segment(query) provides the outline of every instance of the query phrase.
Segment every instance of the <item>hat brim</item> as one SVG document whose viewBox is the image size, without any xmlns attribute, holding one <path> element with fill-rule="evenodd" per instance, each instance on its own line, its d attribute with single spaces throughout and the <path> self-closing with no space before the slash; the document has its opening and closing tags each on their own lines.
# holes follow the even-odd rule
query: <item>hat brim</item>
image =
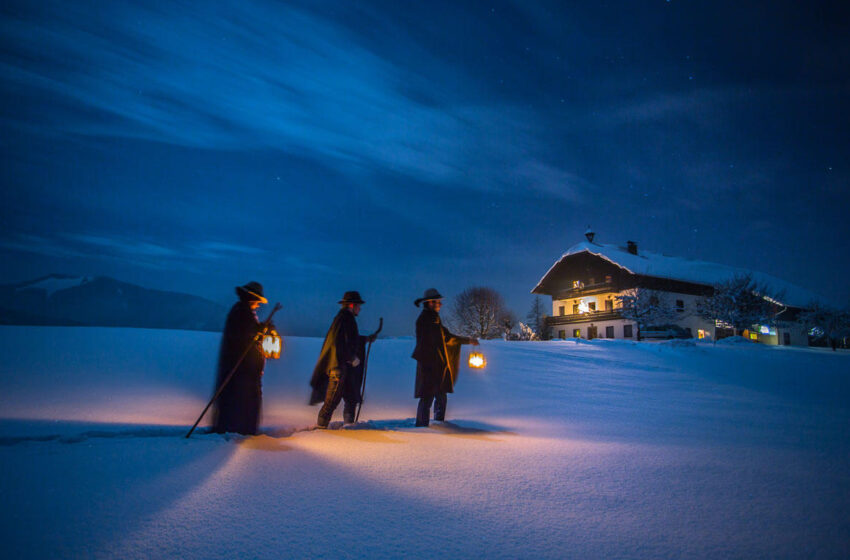
<svg viewBox="0 0 850 560">
<path fill-rule="evenodd" d="M 236 287 L 236 291 L 249 297 L 254 301 L 258 301 L 263 304 L 268 303 L 268 299 L 263 296 L 249 290 L 248 290 L 241 286 Z"/>
<path fill-rule="evenodd" d="M 414 301 L 414 305 L 418 307 L 422 302 L 429 301 L 434 301 L 441 300 L 444 298 L 441 296 L 439 297 L 419 298 Z"/>
<path fill-rule="evenodd" d="M 340 304 L 350 303 L 355 304 L 365 304 L 366 302 L 362 300 L 358 299 L 359 300 L 341 300 L 337 302 Z"/>
</svg>

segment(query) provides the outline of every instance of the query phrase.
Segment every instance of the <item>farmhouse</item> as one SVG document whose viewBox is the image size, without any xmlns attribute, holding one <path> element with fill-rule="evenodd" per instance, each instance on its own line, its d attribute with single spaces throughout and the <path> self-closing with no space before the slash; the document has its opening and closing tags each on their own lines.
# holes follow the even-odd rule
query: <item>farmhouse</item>
<svg viewBox="0 0 850 560">
<path fill-rule="evenodd" d="M 674 309 L 674 318 L 666 323 L 678 326 L 678 332 L 702 339 L 713 339 L 734 334 L 731 330 L 699 316 L 696 303 L 704 296 L 711 294 L 713 285 L 745 274 L 779 294 L 783 301 L 776 301 L 777 321 L 770 325 L 755 325 L 737 334 L 766 344 L 808 345 L 808 337 L 805 328 L 794 323 L 793 319 L 799 311 L 818 299 L 816 295 L 798 286 L 766 274 L 718 264 L 666 256 L 639 250 L 636 243 L 629 241 L 625 247 L 594 242 L 594 233 L 588 230 L 587 240 L 572 247 L 557 260 L 541 279 L 531 293 L 552 296 L 552 315 L 547 320 L 548 335 L 553 338 L 599 338 L 634 339 L 637 335 L 637 325 L 623 318 L 621 302 L 616 298 L 635 288 L 652 290 L 663 295 Z"/>
</svg>

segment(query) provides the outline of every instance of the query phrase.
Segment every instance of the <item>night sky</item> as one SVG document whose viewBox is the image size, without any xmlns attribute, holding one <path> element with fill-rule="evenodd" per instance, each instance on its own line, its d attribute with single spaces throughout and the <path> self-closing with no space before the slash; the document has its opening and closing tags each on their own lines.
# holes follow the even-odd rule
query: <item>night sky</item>
<svg viewBox="0 0 850 560">
<path fill-rule="evenodd" d="M 48 274 L 106 275 L 152 288 L 189 292 L 230 305 L 234 286 L 260 280 L 270 299 L 285 304 L 278 321 L 289 334 L 323 334 L 345 290 L 359 290 L 367 302 L 360 317 L 361 330 L 370 331 L 384 315 L 387 334 L 412 334 L 417 311 L 411 302 L 432 286 L 449 298 L 470 285 L 498 288 L 519 317 L 525 317 L 533 297 L 529 292 L 557 258 L 592 226 L 600 243 L 636 241 L 641 249 L 755 269 L 785 278 L 845 305 L 850 301 L 850 188 L 850 20 L 845 2 L 723 2 L 719 1 L 529 2 L 111 2 L 3 2 L 0 12 L 1 284 Z"/>
</svg>

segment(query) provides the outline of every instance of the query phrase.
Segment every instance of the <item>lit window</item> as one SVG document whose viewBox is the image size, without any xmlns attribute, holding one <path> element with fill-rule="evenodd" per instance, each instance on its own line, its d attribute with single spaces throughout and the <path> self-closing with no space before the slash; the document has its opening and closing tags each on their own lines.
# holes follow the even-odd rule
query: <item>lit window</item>
<svg viewBox="0 0 850 560">
<path fill-rule="evenodd" d="M 698 329 L 698 339 L 702 339 L 706 338 L 706 331 L 702 329 Z"/>
<path fill-rule="evenodd" d="M 612 276 L 610 275 L 606 275 L 605 278 L 605 282 L 608 283 L 612 283 Z"/>
<path fill-rule="evenodd" d="M 574 280 L 573 283 L 573 288 L 576 289 L 581 288 L 581 281 L 579 280 Z"/>
<path fill-rule="evenodd" d="M 574 329 L 573 333 L 573 337 L 576 338 L 581 338 L 581 330 L 579 329 Z"/>
<path fill-rule="evenodd" d="M 754 332 L 750 332 L 749 338 L 752 340 L 758 340 L 758 333 Z"/>
</svg>

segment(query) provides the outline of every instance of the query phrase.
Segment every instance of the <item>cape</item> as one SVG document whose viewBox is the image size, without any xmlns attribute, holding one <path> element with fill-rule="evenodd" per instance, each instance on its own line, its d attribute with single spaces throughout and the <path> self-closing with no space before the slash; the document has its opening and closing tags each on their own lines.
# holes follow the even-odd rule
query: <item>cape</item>
<svg viewBox="0 0 850 560">
<path fill-rule="evenodd" d="M 327 333 L 310 381 L 312 390 L 309 403 L 313 405 L 324 401 L 328 383 L 328 372 L 334 369 L 344 370 L 347 377 L 357 377 L 362 378 L 363 361 L 366 337 L 360 337 L 355 316 L 349 310 L 341 309 L 334 319 Z M 348 363 L 356 356 L 360 357 L 361 363 L 355 368 Z M 348 382 L 355 381 L 349 378 Z"/>
</svg>

